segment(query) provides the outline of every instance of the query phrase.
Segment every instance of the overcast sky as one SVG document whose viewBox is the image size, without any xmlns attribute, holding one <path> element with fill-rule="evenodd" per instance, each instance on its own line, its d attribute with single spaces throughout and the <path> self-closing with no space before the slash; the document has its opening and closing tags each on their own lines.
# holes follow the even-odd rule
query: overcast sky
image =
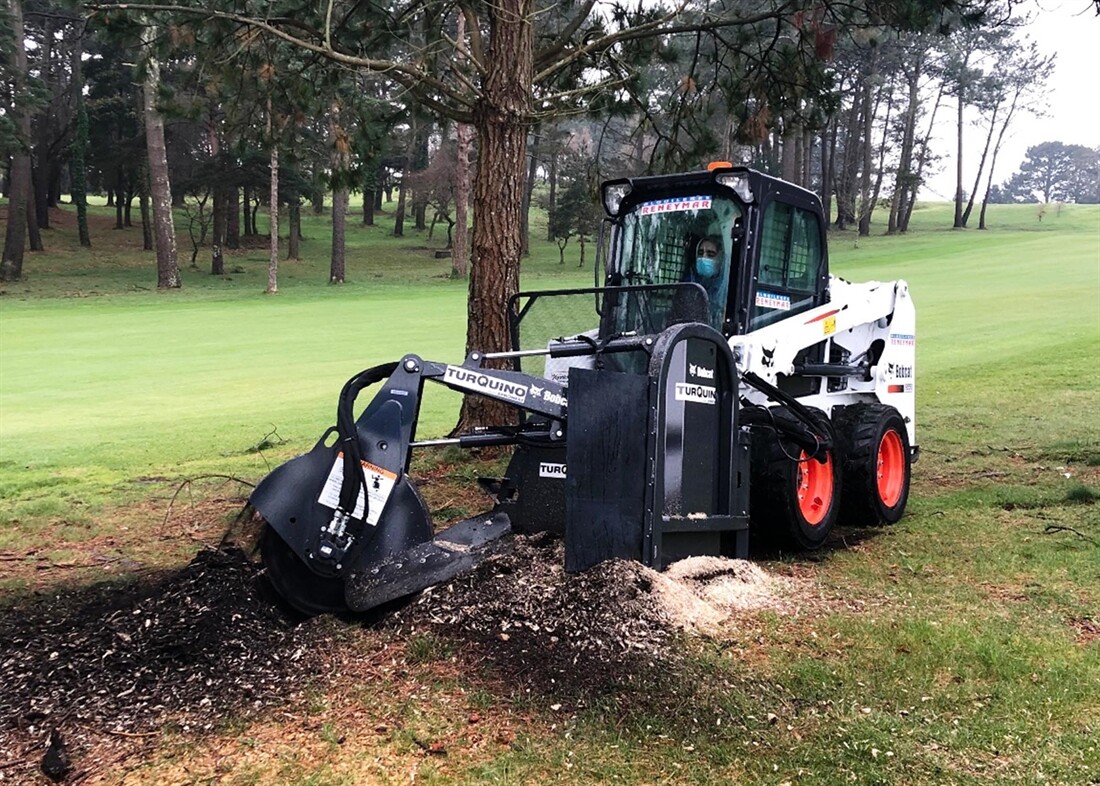
<svg viewBox="0 0 1100 786">
<path fill-rule="evenodd" d="M 1057 55 L 1054 75 L 1047 85 L 1048 116 L 1041 118 L 1025 115 L 1014 121 L 997 163 L 994 182 L 1003 183 L 1018 169 L 1028 147 L 1048 140 L 1100 148 L 1100 20 L 1092 0 L 1032 0 L 1025 6 L 1035 18 L 1025 33 L 1033 39 L 1044 53 Z M 952 199 L 955 186 L 955 173 L 953 108 L 945 107 L 940 109 L 939 122 L 943 138 L 936 146 L 936 150 L 945 155 L 939 173 L 932 176 L 922 192 L 929 199 Z M 964 188 L 971 189 L 983 139 L 982 130 L 975 126 L 967 126 L 964 135 Z"/>
</svg>

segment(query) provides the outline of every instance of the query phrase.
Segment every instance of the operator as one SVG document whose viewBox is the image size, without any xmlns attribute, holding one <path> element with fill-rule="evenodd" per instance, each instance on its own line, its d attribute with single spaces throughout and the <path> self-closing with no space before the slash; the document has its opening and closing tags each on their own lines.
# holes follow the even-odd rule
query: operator
<svg viewBox="0 0 1100 786">
<path fill-rule="evenodd" d="M 720 328 L 726 306 L 724 286 L 724 271 L 725 261 L 722 251 L 722 244 L 717 235 L 706 235 L 695 244 L 694 253 L 683 280 L 701 285 L 705 291 L 709 308 L 704 308 L 702 303 L 694 304 L 687 291 L 679 292 L 673 301 L 671 312 L 676 315 L 673 321 L 694 321 L 707 322 L 716 328 Z"/>
<path fill-rule="evenodd" d="M 695 281 L 703 286 L 707 293 L 710 310 L 710 323 L 718 329 L 722 324 L 725 307 L 725 262 L 720 238 L 715 235 L 709 235 L 702 238 L 697 244 L 696 255 L 692 268 L 691 280 Z"/>
<path fill-rule="evenodd" d="M 694 264 L 694 271 L 698 281 L 706 287 L 710 282 L 716 282 L 721 273 L 720 242 L 717 236 L 708 236 L 701 239 L 698 244 L 696 258 Z"/>
</svg>

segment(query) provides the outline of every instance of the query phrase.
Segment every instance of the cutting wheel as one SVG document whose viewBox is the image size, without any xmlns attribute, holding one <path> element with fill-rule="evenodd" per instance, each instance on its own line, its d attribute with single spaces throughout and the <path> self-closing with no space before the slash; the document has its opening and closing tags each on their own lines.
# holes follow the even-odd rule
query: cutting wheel
<svg viewBox="0 0 1100 786">
<path fill-rule="evenodd" d="M 265 524 L 260 543 L 261 558 L 267 572 L 268 579 L 278 593 L 291 607 L 308 616 L 330 613 L 341 613 L 349 611 L 344 596 L 344 579 L 322 577 L 310 570 L 270 525 Z"/>
</svg>

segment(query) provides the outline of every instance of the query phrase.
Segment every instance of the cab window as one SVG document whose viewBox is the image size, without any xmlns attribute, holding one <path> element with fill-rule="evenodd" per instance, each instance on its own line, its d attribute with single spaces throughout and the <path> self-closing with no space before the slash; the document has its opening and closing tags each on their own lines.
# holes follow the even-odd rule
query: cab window
<svg viewBox="0 0 1100 786">
<path fill-rule="evenodd" d="M 819 220 L 816 213 L 774 200 L 765 209 L 762 225 L 760 260 L 749 330 L 757 329 L 814 306 L 823 257 Z"/>
<path fill-rule="evenodd" d="M 719 330 L 723 324 L 731 272 L 734 222 L 742 216 L 741 207 L 730 199 L 708 195 L 693 195 L 660 199 L 640 204 L 622 220 L 618 233 L 618 242 L 609 271 L 618 284 L 655 284 L 694 282 L 701 285 L 707 293 L 709 302 L 709 322 Z M 672 310 L 671 293 L 667 304 L 657 304 L 659 294 L 650 296 L 650 308 L 657 311 Z"/>
</svg>

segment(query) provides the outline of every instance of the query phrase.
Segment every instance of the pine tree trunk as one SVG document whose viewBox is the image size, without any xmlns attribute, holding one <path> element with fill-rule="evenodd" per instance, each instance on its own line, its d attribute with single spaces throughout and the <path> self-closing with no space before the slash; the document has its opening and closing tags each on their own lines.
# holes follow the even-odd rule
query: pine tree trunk
<svg viewBox="0 0 1100 786">
<path fill-rule="evenodd" d="M 962 216 L 963 188 L 963 142 L 964 136 L 963 132 L 964 96 L 964 87 L 960 84 L 958 89 L 957 124 L 956 178 L 955 205 L 953 228 L 963 228 L 964 224 Z"/>
<path fill-rule="evenodd" d="M 917 121 L 920 104 L 919 81 L 923 68 L 923 52 L 906 74 L 907 88 L 907 104 L 902 124 L 903 130 L 901 147 L 895 181 L 887 234 L 894 234 L 900 231 L 900 219 L 904 214 L 908 195 L 914 184 L 912 179 L 914 147 Z"/>
<path fill-rule="evenodd" d="M 977 193 L 980 187 L 981 180 L 990 151 L 996 126 L 996 121 L 1000 108 L 999 101 L 993 108 L 989 129 L 981 155 L 977 172 L 972 189 L 962 215 L 962 226 L 966 227 L 973 209 Z"/>
<path fill-rule="evenodd" d="M 159 65 L 155 56 L 154 45 L 156 30 L 150 25 L 142 29 L 143 48 L 146 59 L 145 76 L 143 86 L 145 128 L 151 186 L 151 195 L 157 262 L 157 289 L 177 288 L 181 286 L 172 208 L 172 201 L 167 162 L 163 119 L 156 107 L 156 100 L 160 79 Z"/>
<path fill-rule="evenodd" d="M 415 154 L 412 160 L 412 171 L 418 174 L 422 172 L 427 168 L 429 161 L 429 151 L 428 138 L 434 124 L 425 118 L 420 118 L 417 122 L 416 144 L 414 150 Z M 424 188 L 413 189 L 412 198 L 412 204 L 415 230 L 424 231 L 427 227 L 426 216 L 428 201 L 428 191 Z"/>
<path fill-rule="evenodd" d="M 211 275 L 224 275 L 224 250 L 226 232 L 228 199 L 227 191 L 223 186 L 215 185 L 213 192 L 211 254 Z"/>
<path fill-rule="evenodd" d="M 931 112 L 927 131 L 919 142 L 916 167 L 909 191 L 909 198 L 905 206 L 905 211 L 899 216 L 899 232 L 907 232 L 913 210 L 916 203 L 916 193 L 919 185 L 922 181 L 924 168 L 930 157 L 930 149 L 929 144 L 934 131 L 936 118 L 944 96 L 944 86 L 942 82 Z"/>
<path fill-rule="evenodd" d="M 452 254 L 452 277 L 463 278 L 468 274 L 469 242 L 468 221 L 470 192 L 469 153 L 473 128 L 467 124 L 459 123 L 456 127 L 457 144 L 456 149 L 456 172 L 454 244 Z M 460 14 L 459 21 L 465 21 Z"/>
<path fill-rule="evenodd" d="M 831 132 L 827 128 L 827 133 L 822 136 L 822 173 L 821 198 L 826 225 L 828 226 L 831 218 L 834 186 L 835 163 L 838 131 L 838 119 L 834 116 L 830 121 Z"/>
<path fill-rule="evenodd" d="M 225 246 L 229 249 L 238 249 L 240 246 L 240 188 L 234 187 L 228 191 L 228 202 L 226 212 L 226 216 L 227 220 L 226 225 Z"/>
<path fill-rule="evenodd" d="M 518 290 L 522 238 L 520 232 L 526 164 L 527 125 L 531 103 L 530 87 L 533 63 L 532 0 L 501 0 L 492 6 L 491 55 L 487 62 L 483 93 L 474 111 L 479 140 L 478 174 L 474 190 L 474 229 L 468 304 L 467 351 L 495 352 L 510 348 L 508 301 Z M 470 394 L 464 400 L 456 431 L 465 431 L 475 426 L 516 423 L 518 413 L 510 406 Z"/>
<path fill-rule="evenodd" d="M 782 140 L 781 163 L 781 175 L 783 179 L 793 183 L 797 183 L 797 174 L 799 167 L 797 156 L 797 140 L 800 134 L 798 129 L 789 121 L 784 121 L 784 128 Z"/>
<path fill-rule="evenodd" d="M 82 247 L 91 247 L 91 243 L 87 217 L 87 181 L 86 158 L 88 143 L 88 121 L 86 107 L 82 96 L 79 92 L 83 86 L 79 78 L 79 66 L 74 65 L 74 78 L 75 86 L 78 91 L 76 117 L 76 126 L 71 159 L 72 177 L 71 198 L 76 207 L 79 242 Z M 81 48 L 77 46 L 76 50 L 78 54 Z"/>
<path fill-rule="evenodd" d="M 548 220 L 547 225 L 547 241 L 554 241 L 553 231 L 549 228 L 554 225 L 554 214 L 556 210 L 558 156 L 555 152 L 551 157 L 548 174 L 548 183 L 549 191 L 547 205 Z"/>
<path fill-rule="evenodd" d="M 117 173 L 119 185 L 115 192 L 115 218 L 116 220 L 114 229 L 121 230 L 125 228 L 124 221 L 123 194 L 122 177 L 121 166 Z"/>
<path fill-rule="evenodd" d="M 37 116 L 37 138 L 33 171 L 35 211 L 37 226 L 41 229 L 49 229 L 49 189 L 50 135 L 53 112 L 52 102 L 47 101 Z M 46 88 L 52 90 L 51 82 L 55 79 L 54 72 L 54 19 L 50 14 L 42 17 L 42 44 L 39 50 L 37 63 L 39 75 Z M 32 240 L 32 251 L 35 246 Z"/>
<path fill-rule="evenodd" d="M 524 201 L 522 211 L 522 224 L 521 228 L 522 246 L 522 254 L 525 258 L 530 255 L 530 241 L 529 218 L 535 178 L 537 172 L 540 138 L 540 134 L 536 131 L 532 134 L 528 160 L 528 164 L 526 184 L 524 191 Z"/>
<path fill-rule="evenodd" d="M 885 159 L 887 151 L 888 139 L 892 123 L 893 95 L 889 91 L 885 91 L 887 105 L 883 125 L 882 137 L 880 141 L 878 160 L 875 166 L 875 174 L 868 214 L 868 231 L 875 207 L 879 204 L 883 184 L 886 172 L 886 166 Z"/>
<path fill-rule="evenodd" d="M 872 107 L 872 84 L 874 73 L 874 56 L 869 71 L 863 82 L 863 101 L 862 116 L 863 124 L 861 144 L 862 158 L 860 189 L 860 207 L 858 225 L 858 235 L 868 237 L 873 206 L 870 191 L 873 153 L 873 142 L 872 138 L 874 114 Z"/>
<path fill-rule="evenodd" d="M 279 256 L 279 196 L 278 192 L 279 174 L 279 145 L 273 142 L 270 157 L 270 191 L 269 222 L 270 250 L 266 294 L 274 294 L 278 292 L 277 279 Z M 270 114 L 271 110 L 270 98 L 268 103 L 269 125 L 270 129 Z"/>
<path fill-rule="evenodd" d="M 375 220 L 375 208 L 377 177 L 377 172 L 369 170 L 369 167 L 364 176 L 362 214 L 362 222 L 364 226 L 374 226 Z"/>
<path fill-rule="evenodd" d="M 469 124 L 456 123 L 455 204 L 455 221 L 452 252 L 452 270 L 451 274 L 453 278 L 465 278 L 468 269 L 469 249 L 468 219 L 470 191 L 469 153 L 473 129 Z M 458 13 L 457 18 L 457 26 L 456 39 L 460 53 L 459 58 L 462 65 L 466 65 L 466 21 L 464 13 Z"/>
<path fill-rule="evenodd" d="M 300 245 L 301 237 L 301 204 L 300 197 L 296 195 L 288 201 L 288 222 L 289 226 L 288 243 L 288 254 L 287 259 L 301 261 Z"/>
<path fill-rule="evenodd" d="M 27 204 L 30 198 L 31 180 L 31 159 L 25 148 L 17 147 L 12 154 L 12 160 L 7 183 L 8 199 L 8 213 L 3 252 L 0 258 L 0 281 L 16 281 L 21 279 L 25 249 L 27 224 Z M 27 72 L 27 61 L 25 48 L 22 0 L 8 0 L 9 18 L 12 24 L 13 51 L 11 57 L 13 84 L 13 94 L 21 96 L 24 89 Z M 15 121 L 18 134 L 25 145 L 30 139 L 30 118 L 26 107 L 20 107 L 17 111 Z"/>
<path fill-rule="evenodd" d="M 1005 134 L 1015 113 L 1021 91 L 1017 90 L 1014 95 L 1008 111 L 999 131 L 997 140 L 992 152 L 985 190 L 982 200 L 979 219 L 979 230 L 986 230 L 986 212 L 997 160 L 1004 140 Z"/>
<path fill-rule="evenodd" d="M 855 181 L 858 168 L 860 141 L 861 114 L 854 105 L 848 111 L 841 167 L 837 181 L 837 208 L 836 227 L 842 230 L 856 221 L 855 201 L 856 203 Z"/>
<path fill-rule="evenodd" d="M 33 175 L 33 171 L 31 181 L 28 187 L 28 193 L 26 213 L 27 217 L 27 235 L 29 243 L 29 249 L 32 251 L 41 251 L 45 249 L 42 241 L 40 228 L 37 219 L 36 199 L 34 194 Z"/>
<path fill-rule="evenodd" d="M 241 188 L 241 237 L 247 237 L 253 233 L 251 225 L 251 212 L 252 188 L 246 184 Z"/>
<path fill-rule="evenodd" d="M 406 166 L 400 183 L 398 187 L 398 194 L 397 205 L 395 211 L 395 220 L 393 234 L 396 237 L 404 237 L 404 223 L 406 210 L 407 190 L 407 184 L 409 173 L 408 167 Z"/>
<path fill-rule="evenodd" d="M 332 245 L 330 263 L 330 283 L 341 284 L 345 282 L 346 236 L 346 217 L 348 202 L 348 190 L 344 188 L 338 188 L 333 192 L 332 207 Z"/>
<path fill-rule="evenodd" d="M 153 224 L 150 213 L 149 187 L 146 167 L 142 165 L 139 175 L 139 187 L 138 198 L 142 225 L 143 247 L 144 252 L 154 250 Z"/>
</svg>

